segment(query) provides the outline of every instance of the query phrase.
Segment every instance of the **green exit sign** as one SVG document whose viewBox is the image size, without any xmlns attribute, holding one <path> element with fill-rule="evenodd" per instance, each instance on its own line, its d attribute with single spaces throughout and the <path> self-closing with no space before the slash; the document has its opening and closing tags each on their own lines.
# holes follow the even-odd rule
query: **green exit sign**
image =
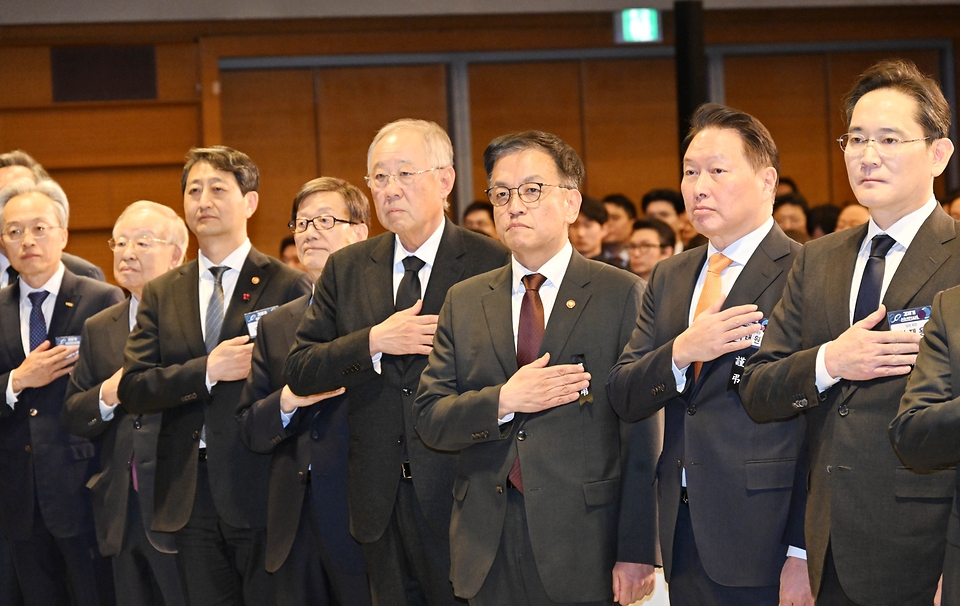
<svg viewBox="0 0 960 606">
<path fill-rule="evenodd" d="M 628 9 L 617 12 L 614 19 L 615 29 L 616 43 L 639 43 L 660 42 L 662 38 L 659 10 L 653 9 L 636 8 L 638 9 Z"/>
</svg>

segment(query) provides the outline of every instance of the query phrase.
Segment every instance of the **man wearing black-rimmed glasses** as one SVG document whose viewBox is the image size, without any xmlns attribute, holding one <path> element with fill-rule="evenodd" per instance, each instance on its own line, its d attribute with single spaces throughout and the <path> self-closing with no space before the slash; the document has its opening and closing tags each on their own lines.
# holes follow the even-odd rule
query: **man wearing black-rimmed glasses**
<svg viewBox="0 0 960 606">
<path fill-rule="evenodd" d="M 455 604 L 450 582 L 448 532 L 452 502 L 455 456 L 426 448 L 416 433 L 411 409 L 421 374 L 432 345 L 437 316 L 449 288 L 461 280 L 507 263 L 507 250 L 490 238 L 462 229 L 443 217 L 455 177 L 452 146 L 446 133 L 435 123 L 418 120 L 401 120 L 384 126 L 373 140 L 368 153 L 367 177 L 379 221 L 389 232 L 330 255 L 317 286 L 313 301 L 301 324 L 286 367 L 287 382 L 294 395 L 307 396 L 345 387 L 349 411 L 350 443 L 348 481 L 352 535 L 364 546 L 375 604 Z"/>
</svg>

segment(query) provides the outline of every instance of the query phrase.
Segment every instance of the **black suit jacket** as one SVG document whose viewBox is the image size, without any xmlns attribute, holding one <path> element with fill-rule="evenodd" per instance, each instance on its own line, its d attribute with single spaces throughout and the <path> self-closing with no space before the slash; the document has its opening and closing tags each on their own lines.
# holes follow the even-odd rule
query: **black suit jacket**
<svg viewBox="0 0 960 606">
<path fill-rule="evenodd" d="M 43 387 L 23 389 L 13 410 L 5 401 L 0 402 L 0 489 L 0 524 L 6 537 L 16 540 L 27 539 L 33 526 L 35 493 L 46 526 L 53 536 L 60 538 L 70 537 L 92 530 L 90 499 L 84 485 L 98 467 L 96 444 L 87 439 L 70 435 L 60 423 L 61 409 L 69 377 L 64 376 Z M 60 336 L 80 335 L 85 319 L 120 301 L 123 295 L 118 288 L 65 271 L 47 335 L 51 341 Z M 18 282 L 0 291 L 0 384 L 6 390 L 11 372 L 26 360 L 21 339 L 19 305 L 20 287 Z"/>
<path fill-rule="evenodd" d="M 820 238 L 805 245 L 790 272 L 782 300 L 773 313 L 760 350 L 748 362 L 741 390 L 745 409 L 760 422 L 788 417 L 802 410 L 807 419 L 810 453 L 809 493 L 805 527 L 808 559 L 814 596 L 819 590 L 825 555 L 829 541 L 840 580 L 847 595 L 858 603 L 894 606 L 909 603 L 937 586 L 945 550 L 944 531 L 956 480 L 952 471 L 921 475 L 902 465 L 891 447 L 887 434 L 906 387 L 907 376 L 861 381 L 844 380 L 819 394 L 815 382 L 815 362 L 819 346 L 840 336 L 850 326 L 849 304 L 856 254 L 867 230 L 866 225 Z M 937 207 L 922 225 L 887 288 L 883 301 L 888 311 L 931 305 L 936 292 L 960 283 L 960 242 L 957 223 Z M 885 319 L 876 330 L 890 329 Z"/>
<path fill-rule="evenodd" d="M 688 370 L 684 393 L 677 393 L 672 364 L 674 339 L 687 328 L 694 288 L 706 258 L 707 246 L 701 246 L 660 262 L 653 271 L 631 341 L 610 374 L 608 386 L 614 408 L 627 420 L 637 420 L 663 409 L 665 416 L 664 443 L 657 469 L 659 488 L 660 533 L 666 578 L 670 579 L 675 526 L 680 503 L 681 469 L 686 468 L 690 515 L 702 564 L 712 580 L 725 586 L 752 587 L 778 585 L 788 545 L 803 547 L 803 506 L 805 499 L 806 460 L 803 451 L 805 424 L 795 416 L 783 422 L 756 424 L 743 410 L 737 390 L 731 383 L 737 357 L 748 357 L 756 350 L 751 347 L 704 363 L 698 380 L 694 381 L 693 364 Z M 767 318 L 779 300 L 790 267 L 800 248 L 774 224 L 741 272 L 724 303 L 724 308 L 754 303 Z"/>
<path fill-rule="evenodd" d="M 907 465 L 917 470 L 932 471 L 956 466 L 960 459 L 960 400 L 954 383 L 960 381 L 960 325 L 956 322 L 960 314 L 960 287 L 955 287 L 937 294 L 934 299 L 931 316 L 925 327 L 916 366 L 910 376 L 905 394 L 901 400 L 899 413 L 890 426 L 890 438 L 901 460 Z M 960 549 L 960 471 L 957 471 L 952 513 L 946 529 L 946 539 L 955 551 Z M 944 596 L 956 596 L 960 587 L 960 568 L 944 569 Z"/>
<path fill-rule="evenodd" d="M 451 579 L 458 597 L 473 598 L 483 585 L 500 546 L 507 501 L 506 478 L 516 457 L 520 457 L 529 535 L 541 580 L 548 596 L 556 602 L 592 602 L 612 599 L 611 573 L 616 559 L 620 505 L 621 457 L 628 429 L 609 405 L 603 383 L 634 327 L 644 283 L 637 276 L 602 263 L 585 259 L 574 250 L 559 290 L 541 345 L 540 354 L 551 353 L 550 364 L 570 363 L 573 356 L 584 355 L 584 366 L 592 375 L 593 403 L 572 403 L 535 414 L 516 414 L 512 421 L 498 426 L 499 389 L 518 369 L 511 318 L 512 267 L 505 267 L 464 282 L 451 289 L 443 307 L 427 369 L 423 373 L 415 407 L 419 432 L 428 446 L 444 450 L 459 450 L 451 527 Z M 637 507 L 629 514 L 646 522 L 648 545 L 656 544 L 652 469 L 647 476 L 648 508 Z M 659 418 L 643 422 L 646 449 L 651 459 L 659 446 Z M 656 549 L 652 549 L 647 563 L 654 563 Z"/>
<path fill-rule="evenodd" d="M 131 462 L 135 457 L 140 514 L 146 535 L 154 548 L 163 553 L 176 553 L 173 534 L 152 532 L 154 477 L 156 465 L 156 447 L 161 418 L 159 414 L 130 414 L 121 406 L 116 406 L 111 421 L 103 421 L 99 405 L 101 385 L 123 365 L 123 351 L 129 331 L 130 298 L 90 317 L 83 327 L 79 361 L 71 374 L 60 419 L 68 431 L 77 436 L 90 439 L 101 438 L 100 469 L 86 484 L 91 491 L 98 544 L 102 555 L 108 557 L 118 555 L 122 547 L 127 517 L 127 504 L 131 480 Z"/>
<path fill-rule="evenodd" d="M 190 516 L 196 490 L 199 444 L 202 426 L 206 425 L 207 464 L 214 503 L 222 520 L 237 528 L 263 528 L 266 524 L 266 491 L 270 457 L 251 452 L 240 442 L 235 413 L 244 381 L 218 382 L 209 393 L 205 383 L 207 357 L 201 328 L 199 306 L 199 267 L 196 259 L 147 283 L 137 314 L 137 325 L 128 338 L 125 353 L 124 371 L 119 388 L 119 400 L 129 413 L 163 412 L 157 447 L 154 530 L 172 532 L 184 527 Z M 243 313 L 283 304 L 310 291 L 308 275 L 290 268 L 252 248 L 242 268 L 222 324 L 221 340 L 248 334 Z"/>
<path fill-rule="evenodd" d="M 297 409 L 287 426 L 283 427 L 280 408 L 280 393 L 284 385 L 283 367 L 295 338 L 296 330 L 309 305 L 310 296 L 304 296 L 275 310 L 261 319 L 252 365 L 237 411 L 241 440 L 253 451 L 272 455 L 269 486 L 266 567 L 269 572 L 275 572 L 285 561 L 296 537 L 308 474 L 312 483 L 311 495 L 323 548 L 330 558 L 331 564 L 347 574 L 365 574 L 366 568 L 361 546 L 349 533 L 349 515 L 347 499 L 347 463 L 349 434 L 346 396 L 341 396 Z"/>
<path fill-rule="evenodd" d="M 319 281 L 313 302 L 297 330 L 296 341 L 285 366 L 286 379 L 293 393 L 305 395 L 346 387 L 349 406 L 350 447 L 348 485 L 352 535 L 363 544 L 380 538 L 392 514 L 404 457 L 409 457 L 416 494 L 421 508 L 432 529 L 442 537 L 448 532 L 455 457 L 425 447 L 415 430 L 412 406 L 427 356 L 414 355 L 381 357 L 381 375 L 374 371 L 369 349 L 369 329 L 395 313 L 392 279 L 395 234 L 387 233 L 342 249 L 330 256 Z M 448 289 L 459 281 L 505 264 L 509 258 L 507 250 L 491 238 L 468 231 L 446 220 L 441 241 L 423 301 L 422 314 L 438 314 Z"/>
</svg>

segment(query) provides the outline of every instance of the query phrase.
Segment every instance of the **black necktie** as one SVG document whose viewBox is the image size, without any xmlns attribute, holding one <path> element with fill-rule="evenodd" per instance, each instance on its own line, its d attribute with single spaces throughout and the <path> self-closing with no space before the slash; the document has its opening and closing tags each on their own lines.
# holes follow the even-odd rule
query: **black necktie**
<svg viewBox="0 0 960 606">
<path fill-rule="evenodd" d="M 856 301 L 853 322 L 857 322 L 876 311 L 879 306 L 885 267 L 885 258 L 888 252 L 895 242 L 893 238 L 885 234 L 878 234 L 872 239 L 870 255 L 865 266 Z"/>
<path fill-rule="evenodd" d="M 402 260 L 405 271 L 397 290 L 395 308 L 398 312 L 409 308 L 415 304 L 417 300 L 421 299 L 421 284 L 418 272 L 425 265 L 424 261 L 415 256 L 411 255 Z"/>
</svg>

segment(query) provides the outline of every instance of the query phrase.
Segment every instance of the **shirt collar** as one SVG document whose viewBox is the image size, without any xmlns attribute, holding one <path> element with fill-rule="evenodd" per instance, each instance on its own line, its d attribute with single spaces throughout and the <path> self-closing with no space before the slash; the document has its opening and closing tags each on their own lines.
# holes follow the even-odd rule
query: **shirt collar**
<svg viewBox="0 0 960 606">
<path fill-rule="evenodd" d="M 240 271 L 252 247 L 248 237 L 241 246 L 227 256 L 219 265 L 228 267 L 228 268 Z M 209 270 L 214 264 L 201 251 L 198 255 L 198 259 L 201 276 Z"/>
<path fill-rule="evenodd" d="M 899 219 L 885 231 L 880 229 L 871 216 L 868 222 L 868 228 L 866 236 L 861 244 L 859 251 L 863 253 L 871 243 L 873 237 L 881 233 L 885 233 L 891 237 L 901 246 L 905 249 L 909 248 L 913 240 L 925 221 L 936 208 L 938 203 L 935 197 L 931 197 L 924 205 Z"/>
<path fill-rule="evenodd" d="M 731 244 L 721 251 L 716 248 L 712 243 L 708 244 L 707 258 L 718 252 L 722 252 L 724 256 L 730 259 L 737 265 L 744 266 L 750 259 L 763 240 L 768 234 L 773 226 L 774 221 L 771 215 L 759 228 L 750 232 Z"/>
<path fill-rule="evenodd" d="M 436 258 L 446 221 L 445 217 L 437 229 L 433 233 L 419 248 L 414 251 L 407 251 L 402 244 L 398 236 L 394 236 L 395 245 L 394 258 L 394 265 L 402 263 L 403 259 L 411 255 L 415 255 L 429 267 L 433 267 Z"/>
<path fill-rule="evenodd" d="M 20 291 L 20 302 L 26 300 L 28 294 L 32 292 L 44 290 L 48 292 L 55 298 L 58 296 L 62 283 L 65 267 L 61 261 L 58 269 L 48 281 L 40 287 L 35 289 L 30 287 L 23 279 L 21 275 L 19 279 Z"/>
<path fill-rule="evenodd" d="M 561 250 L 544 264 L 536 271 L 529 270 L 519 263 L 514 256 L 511 256 L 512 280 L 512 293 L 525 292 L 526 288 L 522 284 L 522 278 L 528 274 L 538 273 L 546 277 L 544 285 L 548 284 L 553 287 L 559 287 L 571 260 L 572 254 L 572 246 L 568 240 Z"/>
</svg>

